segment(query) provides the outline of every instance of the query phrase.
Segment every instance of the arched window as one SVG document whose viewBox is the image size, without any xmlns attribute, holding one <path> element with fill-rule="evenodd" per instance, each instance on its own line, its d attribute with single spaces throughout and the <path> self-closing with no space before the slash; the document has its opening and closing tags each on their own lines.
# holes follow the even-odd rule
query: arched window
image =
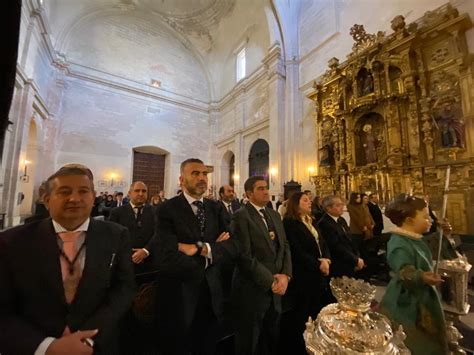
<svg viewBox="0 0 474 355">
<path fill-rule="evenodd" d="M 251 148 L 249 155 L 249 177 L 259 175 L 264 176 L 268 181 L 269 171 L 269 146 L 267 142 L 263 139 L 259 139 L 254 142 Z"/>
</svg>

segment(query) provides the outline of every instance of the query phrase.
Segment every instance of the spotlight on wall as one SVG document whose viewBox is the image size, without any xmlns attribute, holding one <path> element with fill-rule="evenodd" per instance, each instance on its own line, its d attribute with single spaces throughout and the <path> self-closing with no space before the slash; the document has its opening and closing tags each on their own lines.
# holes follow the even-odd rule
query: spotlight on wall
<svg viewBox="0 0 474 355">
<path fill-rule="evenodd" d="M 233 174 L 232 178 L 234 181 L 238 181 L 240 178 L 241 177 L 237 174 Z"/>
</svg>

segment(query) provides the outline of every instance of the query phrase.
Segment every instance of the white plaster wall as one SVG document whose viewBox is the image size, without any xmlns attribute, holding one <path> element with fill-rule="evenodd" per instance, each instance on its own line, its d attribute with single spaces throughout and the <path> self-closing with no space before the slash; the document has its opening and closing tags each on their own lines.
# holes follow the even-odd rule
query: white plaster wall
<svg viewBox="0 0 474 355">
<path fill-rule="evenodd" d="M 193 53 L 167 28 L 157 21 L 153 22 L 147 19 L 145 14 L 138 11 L 130 12 L 123 12 L 111 9 L 110 13 L 101 13 L 82 20 L 74 27 L 69 36 L 65 48 L 66 58 L 70 61 L 111 74 L 145 84 L 150 84 L 152 79 L 160 80 L 162 89 L 188 97 L 207 102 L 209 98 L 209 90 L 208 81 L 203 68 Z"/>
<path fill-rule="evenodd" d="M 268 1 L 262 0 L 237 0 L 234 8 L 231 14 L 221 20 L 218 26 L 213 33 L 214 38 L 211 51 L 205 56 L 205 60 L 208 64 L 215 90 L 215 96 L 214 100 L 221 100 L 236 84 L 236 73 L 235 52 L 241 44 L 245 44 L 246 48 L 246 72 L 248 77 L 262 65 L 262 60 L 266 55 L 270 45 L 268 25 L 264 7 L 268 5 Z"/>
<path fill-rule="evenodd" d="M 387 0 L 383 1 L 375 0 L 302 0 L 299 24 L 300 64 L 300 87 L 324 73 L 327 68 L 327 63 L 330 58 L 337 57 L 342 62 L 351 51 L 353 40 L 349 33 L 351 27 L 355 24 L 363 24 L 368 33 L 376 33 L 380 30 L 392 33 L 390 21 L 397 15 L 404 15 L 407 25 L 421 17 L 427 11 L 433 10 L 448 2 L 444 0 Z M 467 12 L 474 20 L 474 0 L 450 0 L 451 4 L 459 9 L 460 13 Z M 474 52 L 474 31 L 472 28 L 467 34 L 471 52 Z"/>
<path fill-rule="evenodd" d="M 97 180 L 109 180 L 110 173 L 116 173 L 120 180 L 130 183 L 132 175 L 132 148 L 139 146 L 155 146 L 169 152 L 166 163 L 165 189 L 168 195 L 175 192 L 179 173 L 179 165 L 185 158 L 196 157 L 208 162 L 209 143 L 208 114 L 133 95 L 120 90 L 107 89 L 98 85 L 68 78 L 61 111 L 59 115 L 62 122 L 57 162 L 58 166 L 72 162 L 83 163 L 91 168 Z"/>
</svg>

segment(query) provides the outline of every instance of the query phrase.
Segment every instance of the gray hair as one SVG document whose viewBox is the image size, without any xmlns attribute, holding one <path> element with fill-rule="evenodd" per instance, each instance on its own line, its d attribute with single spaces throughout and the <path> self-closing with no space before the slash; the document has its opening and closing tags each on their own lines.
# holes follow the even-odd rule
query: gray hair
<svg viewBox="0 0 474 355">
<path fill-rule="evenodd" d="M 335 198 L 336 199 L 341 199 L 341 197 L 333 195 L 329 195 L 324 197 L 321 204 L 324 209 L 325 210 L 327 210 L 329 207 L 333 206 Z"/>
</svg>

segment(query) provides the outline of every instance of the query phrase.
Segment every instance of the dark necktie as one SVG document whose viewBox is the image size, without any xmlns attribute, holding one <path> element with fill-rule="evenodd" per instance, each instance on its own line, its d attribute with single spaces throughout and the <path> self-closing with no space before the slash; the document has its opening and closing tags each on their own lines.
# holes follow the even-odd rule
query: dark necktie
<svg viewBox="0 0 474 355">
<path fill-rule="evenodd" d="M 263 208 L 259 210 L 262 214 L 264 217 L 267 227 L 269 234 L 275 249 L 275 251 L 278 251 L 279 244 L 278 243 L 278 239 L 276 233 L 276 229 L 274 224 L 273 221 L 264 208 Z"/>
<path fill-rule="evenodd" d="M 204 235 L 205 223 L 205 215 L 204 206 L 202 201 L 195 201 L 194 200 L 193 205 L 197 206 L 197 210 L 196 217 L 197 217 L 200 228 L 201 234 L 201 239 Z"/>
<path fill-rule="evenodd" d="M 228 207 L 228 211 L 231 216 L 233 214 L 232 207 L 229 203 Z"/>
<path fill-rule="evenodd" d="M 138 227 L 140 228 L 142 225 L 142 221 L 141 223 L 143 208 L 145 206 L 137 206 L 133 208 L 136 210 L 136 222 Z"/>
<path fill-rule="evenodd" d="M 347 234 L 347 224 L 344 219 L 345 218 L 339 217 L 337 220 L 337 222 L 341 227 L 346 234 Z"/>
</svg>

